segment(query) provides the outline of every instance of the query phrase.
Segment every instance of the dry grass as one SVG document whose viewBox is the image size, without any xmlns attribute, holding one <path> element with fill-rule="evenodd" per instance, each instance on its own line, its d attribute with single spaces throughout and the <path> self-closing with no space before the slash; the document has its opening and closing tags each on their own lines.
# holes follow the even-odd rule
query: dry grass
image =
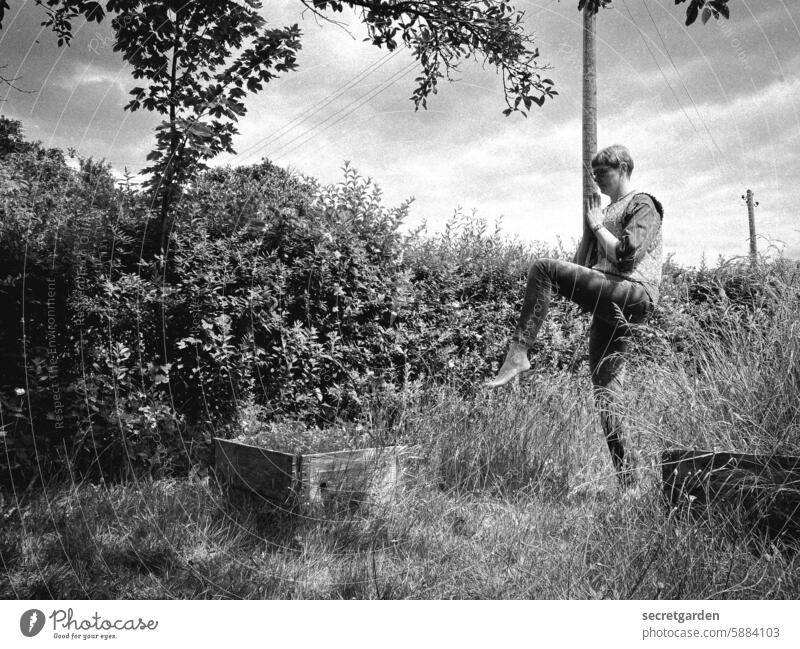
<svg viewBox="0 0 800 649">
<path fill-rule="evenodd" d="M 516 598 L 797 598 L 800 593 L 800 560 L 791 550 L 762 544 L 724 527 L 687 520 L 660 500 L 658 459 L 663 448 L 687 447 L 800 454 L 800 343 L 796 314 L 800 311 L 796 289 L 787 284 L 772 314 L 759 314 L 751 325 L 723 318 L 714 336 L 698 331 L 691 357 L 666 354 L 658 364 L 631 366 L 627 382 L 629 446 L 638 450 L 638 487 L 620 493 L 593 409 L 586 373 L 533 376 L 501 391 L 464 396 L 455 385 L 417 389 L 404 396 L 405 408 L 391 433 L 425 448 L 426 463 L 414 482 L 391 504 L 337 516 L 294 516 L 253 500 L 231 502 L 212 480 L 152 481 L 111 485 L 54 486 L 21 504 L 7 493 L 0 536 L 0 598 Z M 383 421 L 379 403 L 372 421 Z"/>
<path fill-rule="evenodd" d="M 795 598 L 800 590 L 800 560 L 774 547 L 751 553 L 746 538 L 732 539 L 704 524 L 683 520 L 661 503 L 654 456 L 646 451 L 660 445 L 651 428 L 640 430 L 639 486 L 635 491 L 618 492 L 603 440 L 596 431 L 588 397 L 575 379 L 565 375 L 466 400 L 443 388 L 430 392 L 419 406 L 420 417 L 406 421 L 409 436 L 428 448 L 428 467 L 392 505 L 339 516 L 292 516 L 256 500 L 228 500 L 211 480 L 164 481 L 54 489 L 8 516 L 0 536 L 0 596 L 7 598 L 517 598 Z"/>
<path fill-rule="evenodd" d="M 715 534 L 713 530 L 671 517 L 651 491 L 619 497 L 615 492 L 586 491 L 558 500 L 521 492 L 512 498 L 418 488 L 390 508 L 335 518 L 293 518 L 264 506 L 232 504 L 204 482 L 162 482 L 137 485 L 73 489 L 25 508 L 22 522 L 12 521 L 2 532 L 3 571 L 0 594 L 3 598 L 557 598 L 795 598 L 800 586 L 800 561 L 776 550 L 752 554 L 745 544 Z"/>
</svg>

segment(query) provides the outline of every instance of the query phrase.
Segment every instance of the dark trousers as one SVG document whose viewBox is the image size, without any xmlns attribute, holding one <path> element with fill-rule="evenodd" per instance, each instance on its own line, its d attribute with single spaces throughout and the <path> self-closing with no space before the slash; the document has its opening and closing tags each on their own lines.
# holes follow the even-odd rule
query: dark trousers
<svg viewBox="0 0 800 649">
<path fill-rule="evenodd" d="M 621 472 L 624 466 L 624 456 L 621 394 L 625 371 L 625 358 L 629 333 L 628 323 L 640 323 L 648 317 L 653 308 L 649 297 L 642 285 L 562 260 L 538 259 L 531 264 L 521 316 L 513 339 L 531 347 L 549 310 L 551 296 L 555 293 L 573 301 L 585 312 L 592 314 L 589 342 L 589 356 L 594 398 L 615 468 Z"/>
</svg>

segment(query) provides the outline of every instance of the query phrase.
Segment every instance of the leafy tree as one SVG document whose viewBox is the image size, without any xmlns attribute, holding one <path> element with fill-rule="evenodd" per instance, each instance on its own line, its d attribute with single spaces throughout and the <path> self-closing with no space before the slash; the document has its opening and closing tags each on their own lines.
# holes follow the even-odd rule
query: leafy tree
<svg viewBox="0 0 800 649">
<path fill-rule="evenodd" d="M 154 163 L 143 172 L 151 174 L 149 185 L 160 211 L 163 247 L 169 210 L 192 175 L 209 159 L 221 152 L 231 152 L 236 120 L 245 114 L 244 96 L 260 91 L 272 78 L 296 68 L 296 55 L 301 46 L 299 26 L 271 27 L 258 13 L 262 3 L 248 0 L 243 4 L 230 0 L 152 2 L 147 0 L 110 0 L 106 8 L 115 15 L 116 48 L 134 68 L 134 77 L 148 79 L 148 86 L 134 88 L 127 110 L 143 108 L 165 114 L 166 120 L 158 127 L 156 147 L 148 157 Z M 300 2 L 319 15 L 335 14 L 349 7 L 359 13 L 373 44 L 393 50 L 402 43 L 411 49 L 423 68 L 412 97 L 416 106 L 426 107 L 427 96 L 436 92 L 437 80 L 453 72 L 466 56 L 479 57 L 502 70 L 506 91 L 507 113 L 517 110 L 524 112 L 554 94 L 551 80 L 540 77 L 536 60 L 540 54 L 523 28 L 522 17 L 507 0 L 488 2 L 476 0 L 448 3 L 428 1 L 406 2 L 324 2 Z"/>
<path fill-rule="evenodd" d="M 237 132 L 235 122 L 247 112 L 242 100 L 282 73 L 296 69 L 296 55 L 302 44 L 299 26 L 273 27 L 260 14 L 261 0 L 107 0 L 104 5 L 94 0 L 35 0 L 48 14 L 44 23 L 57 33 L 59 44 L 70 44 L 73 20 L 80 17 L 99 22 L 108 14 L 114 15 L 115 47 L 133 67 L 134 78 L 148 80 L 144 86 L 132 88 L 127 110 L 147 109 L 166 116 L 157 130 L 155 147 L 147 159 L 153 163 L 143 171 L 151 176 L 147 184 L 160 214 L 163 249 L 169 211 L 189 179 L 211 158 L 222 152 L 233 152 L 232 139 Z M 547 67 L 538 64 L 539 52 L 524 26 L 524 15 L 507 0 L 298 0 L 300 4 L 324 19 L 335 22 L 333 16 L 351 8 L 367 29 L 368 41 L 391 51 L 402 45 L 410 49 L 422 68 L 411 97 L 416 107 L 426 107 L 428 97 L 437 92 L 438 81 L 451 76 L 467 58 L 495 67 L 503 78 L 506 115 L 519 111 L 525 116 L 534 103 L 541 106 L 547 98 L 556 95 L 553 81 L 540 75 Z M 677 5 L 688 1 L 686 19 L 689 25 L 702 13 L 703 23 L 711 16 L 728 16 L 727 0 L 674 0 Z M 609 0 L 578 0 L 578 10 L 588 5 L 593 12 L 609 4 Z M 0 0 L 0 27 L 8 3 Z"/>
<path fill-rule="evenodd" d="M 712 16 L 716 19 L 719 19 L 720 15 L 729 18 L 728 0 L 689 0 L 689 4 L 686 8 L 686 16 L 685 25 L 690 25 L 695 22 L 702 9 L 702 22 L 705 24 Z M 585 6 L 589 6 L 590 10 L 596 13 L 599 9 L 607 6 L 611 4 L 611 0 L 579 0 L 578 9 L 583 10 Z M 687 0 L 674 0 L 676 5 L 685 3 Z"/>
<path fill-rule="evenodd" d="M 4 116 L 0 116 L 0 158 L 8 154 L 19 150 L 27 145 L 23 140 L 22 124 L 17 120 L 13 120 L 9 119 Z"/>
<path fill-rule="evenodd" d="M 116 14 L 112 24 L 116 34 L 114 49 L 123 53 L 123 58 L 133 66 L 133 77 L 147 79 L 148 85 L 131 89 L 133 97 L 125 108 L 132 111 L 142 108 L 164 115 L 166 119 L 157 127 L 156 146 L 147 158 L 154 163 L 142 172 L 151 174 L 148 184 L 160 212 L 162 227 L 162 246 L 169 209 L 190 177 L 209 159 L 224 151 L 233 153 L 232 138 L 237 132 L 233 123 L 247 112 L 242 101 L 247 94 L 261 90 L 263 85 L 281 73 L 295 69 L 296 54 L 300 47 L 300 32 L 297 25 L 273 29 L 258 13 L 260 2 L 249 0 L 242 4 L 229 0 L 206 0 L 202 2 L 130 0 L 111 0 L 106 7 Z"/>
</svg>

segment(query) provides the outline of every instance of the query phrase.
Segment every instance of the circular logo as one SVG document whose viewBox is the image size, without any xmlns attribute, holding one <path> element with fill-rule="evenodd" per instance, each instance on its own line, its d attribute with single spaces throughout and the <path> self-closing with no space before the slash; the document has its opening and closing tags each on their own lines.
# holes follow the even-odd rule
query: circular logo
<svg viewBox="0 0 800 649">
<path fill-rule="evenodd" d="M 30 609 L 22 614 L 20 621 L 20 629 L 23 635 L 27 637 L 32 637 L 37 635 L 42 629 L 45 623 L 45 617 L 43 612 L 37 609 Z"/>
</svg>

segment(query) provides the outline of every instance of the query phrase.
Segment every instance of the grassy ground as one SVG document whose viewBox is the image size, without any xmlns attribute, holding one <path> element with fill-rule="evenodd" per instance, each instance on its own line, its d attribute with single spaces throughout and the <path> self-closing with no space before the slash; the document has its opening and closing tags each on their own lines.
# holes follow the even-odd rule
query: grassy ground
<svg viewBox="0 0 800 649">
<path fill-rule="evenodd" d="M 425 443 L 427 466 L 391 504 L 339 515 L 292 516 L 255 500 L 226 498 L 212 479 L 55 487 L 17 509 L 8 497 L 0 539 L 0 598 L 645 598 L 796 598 L 800 592 L 800 558 L 767 545 L 754 552 L 745 539 L 729 535 L 722 529 L 688 521 L 661 503 L 655 458 L 664 441 L 652 427 L 663 415 L 656 407 L 641 411 L 629 443 L 639 448 L 638 488 L 619 493 L 581 380 L 561 374 L 552 380 L 535 379 L 502 392 L 465 400 L 444 387 L 413 406 L 419 416 L 403 422 L 409 436 Z"/>
<path fill-rule="evenodd" d="M 621 497 L 590 492 L 555 501 L 521 493 L 517 499 L 430 491 L 409 496 L 394 508 L 331 519 L 292 519 L 279 513 L 233 505 L 202 483 L 164 481 L 139 485 L 64 490 L 25 509 L 20 522 L 14 515 L 2 532 L 3 573 L 0 582 L 0 597 L 7 598 L 674 598 L 796 598 L 800 588 L 800 560 L 778 552 L 750 553 L 745 545 L 668 516 L 650 494 Z"/>
<path fill-rule="evenodd" d="M 735 525 L 693 522 L 664 506 L 659 497 L 659 456 L 665 448 L 706 448 L 800 455 L 800 338 L 797 319 L 800 297 L 789 284 L 772 313 L 756 312 L 747 318 L 714 317 L 715 333 L 697 331 L 688 354 L 674 355 L 666 346 L 658 362 L 630 366 L 626 390 L 627 447 L 637 451 L 637 488 L 623 493 L 617 489 L 591 400 L 588 375 L 551 372 L 527 378 L 506 389 L 466 396 L 455 386 L 415 387 L 385 408 L 378 402 L 371 420 L 373 433 L 419 444 L 427 457 L 414 481 L 390 504 L 338 515 L 292 516 L 257 501 L 226 498 L 212 479 L 192 479 L 107 485 L 53 485 L 35 497 L 4 494 L 0 532 L 0 598 L 797 598 L 800 594 L 800 559 L 790 551 L 755 541 Z"/>
</svg>

